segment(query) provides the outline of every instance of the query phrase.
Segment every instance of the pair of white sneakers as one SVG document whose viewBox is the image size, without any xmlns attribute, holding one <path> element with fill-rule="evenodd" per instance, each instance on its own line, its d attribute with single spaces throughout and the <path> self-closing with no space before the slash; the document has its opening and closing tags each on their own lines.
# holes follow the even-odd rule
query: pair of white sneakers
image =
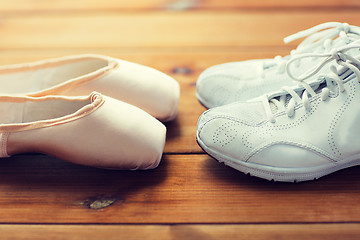
<svg viewBox="0 0 360 240">
<path fill-rule="evenodd" d="M 270 180 L 295 182 L 316 179 L 338 170 L 360 164 L 360 103 L 360 28 L 343 23 L 330 22 L 319 25 L 286 38 L 285 43 L 301 37 L 308 37 L 289 56 L 267 59 L 228 63 L 210 67 L 201 74 L 197 83 L 197 97 L 202 104 L 210 109 L 202 114 L 198 122 L 197 133 L 197 141 L 204 151 L 219 161 L 244 173 Z"/>
<path fill-rule="evenodd" d="M 0 67 L 0 157 L 8 157 L 15 154 L 30 152 L 38 152 L 48 154 L 73 163 L 103 168 L 120 169 L 153 169 L 159 164 L 162 155 L 166 137 L 166 128 L 161 121 L 171 121 L 176 117 L 179 97 L 179 84 L 172 78 L 152 68 L 129 62 L 101 55 L 78 55 L 68 57 L 46 60 L 32 63 L 12 65 Z"/>
</svg>

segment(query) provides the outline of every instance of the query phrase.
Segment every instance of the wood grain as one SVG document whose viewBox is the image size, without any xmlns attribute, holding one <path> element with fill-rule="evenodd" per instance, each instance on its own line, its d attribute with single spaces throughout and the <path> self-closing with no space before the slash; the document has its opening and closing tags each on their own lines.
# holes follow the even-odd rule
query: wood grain
<svg viewBox="0 0 360 240">
<path fill-rule="evenodd" d="M 100 239 L 115 240 L 119 239 L 136 240 L 140 239 L 147 240 L 203 240 L 222 239 L 233 240 L 237 239 L 258 240 L 276 240 L 283 239 L 302 240 L 306 239 L 329 240 L 346 240 L 357 239 L 360 233 L 360 224 L 281 224 L 269 225 L 259 224 L 253 225 L 249 224 L 235 225 L 192 225 L 187 224 L 183 225 L 0 225 L 1 238 L 5 240 L 21 239 L 32 240 L 50 239 L 55 240 L 65 239 L 70 240 L 96 240 Z"/>
<path fill-rule="evenodd" d="M 360 209 L 359 205 L 360 197 L 359 180 L 360 167 L 355 167 L 338 172 L 316 181 L 297 184 L 275 183 L 248 176 L 221 164 L 203 154 L 165 155 L 159 168 L 151 171 L 110 171 L 78 166 L 41 155 L 18 156 L 2 160 L 0 164 L 0 222 L 5 223 L 138 223 L 144 224 L 163 223 L 256 223 L 347 222 L 360 222 Z"/>
<path fill-rule="evenodd" d="M 328 8 L 333 7 L 339 8 L 352 7 L 359 7 L 360 5 L 359 1 L 353 0 L 344 1 L 338 0 L 327 0 L 329 1 L 317 0 L 289 1 L 285 0 L 266 0 L 268 1 L 258 0 L 249 1 L 243 0 L 224 0 L 220 1 L 216 0 L 204 0 L 200 1 L 196 0 L 135 0 L 131 1 L 119 0 L 106 0 L 102 1 L 92 0 L 79 0 L 75 1 L 67 0 L 49 0 L 45 1 L 31 0 L 19 0 L 15 1 L 3 1 L 0 12 L 5 12 L 16 11 L 14 12 L 25 11 L 31 12 L 38 11 L 68 11 L 79 10 L 84 11 L 125 10 L 175 10 L 208 9 L 224 10 L 225 9 L 239 9 L 278 8 L 305 8 L 324 7 Z"/>
<path fill-rule="evenodd" d="M 359 12 L 355 10 L 349 10 L 343 15 L 340 10 L 323 12 L 315 11 L 298 11 L 294 12 L 284 11 L 276 11 L 268 12 L 264 11 L 242 12 L 219 12 L 215 13 L 210 11 L 188 12 L 155 12 L 118 14 L 118 13 L 78 14 L 39 14 L 12 16 L 2 16 L 0 27 L 0 49 L 22 49 L 33 48 L 37 49 L 52 48 L 89 48 L 93 49 L 102 48 L 146 48 L 151 47 L 155 48 L 188 47 L 204 48 L 225 46 L 230 47 L 283 46 L 282 38 L 288 35 L 324 22 L 331 21 L 349 22 L 354 25 L 360 25 Z"/>
</svg>

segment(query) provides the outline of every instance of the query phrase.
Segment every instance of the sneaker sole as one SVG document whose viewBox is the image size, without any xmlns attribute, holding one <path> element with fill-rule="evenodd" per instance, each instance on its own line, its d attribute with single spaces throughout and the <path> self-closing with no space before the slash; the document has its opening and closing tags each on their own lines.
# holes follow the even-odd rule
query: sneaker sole
<svg viewBox="0 0 360 240">
<path fill-rule="evenodd" d="M 337 162 L 335 166 L 334 163 L 325 164 L 320 166 L 313 167 L 299 168 L 287 168 L 275 167 L 241 161 L 232 158 L 213 150 L 209 148 L 197 137 L 197 141 L 200 147 L 208 154 L 213 158 L 221 163 L 222 163 L 235 169 L 251 176 L 255 176 L 261 178 L 271 181 L 288 182 L 299 182 L 304 181 L 315 180 L 321 177 L 329 174 L 339 170 L 355 166 L 360 165 L 360 154 L 351 157 Z"/>
</svg>

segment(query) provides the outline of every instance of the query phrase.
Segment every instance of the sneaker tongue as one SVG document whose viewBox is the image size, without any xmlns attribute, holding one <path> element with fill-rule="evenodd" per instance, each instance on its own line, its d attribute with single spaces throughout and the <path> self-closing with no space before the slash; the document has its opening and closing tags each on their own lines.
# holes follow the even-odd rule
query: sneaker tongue
<svg viewBox="0 0 360 240">
<path fill-rule="evenodd" d="M 329 89 L 333 91 L 335 86 L 327 86 L 326 80 L 323 78 L 321 78 L 309 83 L 312 88 L 315 92 L 317 94 L 321 92 L 323 88 L 327 87 L 331 88 Z M 338 69 L 340 79 L 346 81 L 351 78 L 354 74 L 349 68 L 341 67 L 342 68 Z M 270 108 L 273 114 L 275 114 L 278 110 L 277 106 L 272 102 L 269 102 Z M 285 99 L 285 101 L 284 105 L 286 109 L 288 105 L 288 104 L 292 97 L 290 94 L 286 94 Z M 301 87 L 299 90 L 295 90 L 295 91 L 301 98 L 305 89 Z M 279 96 L 273 97 L 279 101 L 281 96 Z"/>
<path fill-rule="evenodd" d="M 347 34 L 349 42 L 348 40 L 347 44 L 348 44 L 352 42 L 354 42 L 360 39 L 360 33 L 349 33 Z"/>
<path fill-rule="evenodd" d="M 316 93 L 319 93 L 324 86 L 324 80 L 319 80 L 310 84 Z M 277 106 L 272 102 L 269 102 L 270 108 L 273 114 L 275 114 L 278 110 Z M 284 105 L 286 109 L 292 97 L 290 94 L 286 94 L 284 104 Z M 304 88 L 300 87 L 299 86 L 299 90 L 295 90 L 296 93 L 301 97 L 302 97 L 302 95 L 305 90 Z M 282 95 L 283 96 L 278 96 L 274 98 L 279 101 L 280 101 L 280 98 L 284 96 Z"/>
<path fill-rule="evenodd" d="M 270 108 L 272 113 L 275 114 L 278 110 L 277 106 L 272 102 L 269 102 Z"/>
<path fill-rule="evenodd" d="M 339 37 L 334 40 L 333 45 L 332 47 L 335 48 L 341 47 L 345 45 L 347 45 L 360 39 L 360 34 L 354 33 L 347 33 L 347 37 L 346 39 L 342 38 Z"/>
</svg>

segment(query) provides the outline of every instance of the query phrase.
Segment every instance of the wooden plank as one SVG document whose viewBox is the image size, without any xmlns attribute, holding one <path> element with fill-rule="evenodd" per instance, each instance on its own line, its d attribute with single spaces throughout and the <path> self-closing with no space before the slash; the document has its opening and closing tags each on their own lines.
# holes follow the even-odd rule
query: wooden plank
<svg viewBox="0 0 360 240">
<path fill-rule="evenodd" d="M 222 1 L 212 0 L 207 0 L 203 2 L 202 0 L 203 4 L 199 3 L 199 7 L 208 8 L 213 8 L 217 9 L 222 8 L 228 8 L 232 9 L 235 8 L 239 9 L 268 8 L 273 8 L 277 9 L 288 8 L 311 8 L 309 9 L 318 8 L 333 8 L 331 7 L 337 8 L 356 7 L 360 7 L 360 2 L 353 0 L 342 1 L 340 0 L 326 0 L 328 1 L 320 0 L 308 0 L 298 1 L 276 0 L 266 0 L 268 1 L 258 0 L 247 1 L 245 0 L 226 0 Z"/>
<path fill-rule="evenodd" d="M 360 234 L 360 224 L 281 224 L 267 225 L 263 224 L 251 225 L 246 224 L 242 225 L 190 225 L 186 224 L 184 225 L 0 225 L 1 238 L 10 240 L 17 239 L 36 240 L 47 239 L 58 240 L 62 239 L 73 240 L 79 239 L 96 240 L 100 239 L 115 240 L 119 239 L 136 240 L 140 239 L 147 240 L 198 240 L 225 239 L 230 240 L 235 239 L 262 240 L 271 240 L 286 239 L 299 240 L 310 239 L 323 240 L 344 240 L 357 239 Z"/>
<path fill-rule="evenodd" d="M 97 49 L 95 52 L 101 54 L 110 55 L 122 59 L 135 62 L 153 67 L 168 74 L 174 78 L 180 83 L 181 91 L 178 116 L 176 120 L 166 124 L 168 137 L 165 149 L 165 153 L 202 153 L 196 142 L 196 126 L 198 118 L 206 109 L 199 104 L 195 96 L 196 88 L 195 83 L 200 73 L 206 68 L 216 64 L 227 62 L 258 58 L 270 58 L 277 54 L 284 55 L 289 52 L 288 48 L 281 49 L 263 48 L 258 48 L 250 50 L 242 48 L 235 50 L 230 49 L 208 50 L 203 51 L 192 49 L 188 50 L 184 49 L 176 49 L 161 51 L 154 49 L 149 49 L 145 52 L 141 50 L 128 52 L 116 49 L 105 49 L 101 50 Z M 91 50 L 83 50 L 45 50 L 41 51 L 33 50 L 9 50 L 0 52 L 0 65 L 28 62 L 49 58 L 67 55 L 86 53 Z"/>
<path fill-rule="evenodd" d="M 216 162 L 205 154 L 191 155 L 165 155 L 159 168 L 151 171 L 113 171 L 82 167 L 40 155 L 18 156 L 0 161 L 0 223 L 151 223 L 291 223 L 360 222 L 360 194 L 359 183 L 360 167 L 355 167 L 335 173 L 316 181 L 295 184 L 270 182 L 243 174 Z"/>
<path fill-rule="evenodd" d="M 203 48 L 229 46 L 227 47 L 262 46 L 282 46 L 282 37 L 324 22 L 331 21 L 349 22 L 354 25 L 360 25 L 359 14 L 357 10 L 349 10 L 344 14 L 340 14 L 338 9 L 325 12 L 321 11 L 288 11 L 214 12 L 210 11 L 188 12 L 149 12 L 119 14 L 115 13 L 105 13 L 87 14 L 83 13 L 59 14 L 36 14 L 13 16 L 4 15 L 1 19 L 0 30 L 0 43 L 1 49 L 19 49 L 34 48 L 38 49 L 51 48 L 140 48 L 153 47 L 157 48 L 176 47 L 190 47 Z"/>
<path fill-rule="evenodd" d="M 205 0 L 201 1 L 195 0 L 135 0 L 131 1 L 105 0 L 100 2 L 95 0 L 77 0 L 79 1 L 63 0 L 58 1 L 54 0 L 42 1 L 34 0 L 19 0 L 15 1 L 3 1 L 0 11 L 2 12 L 13 11 L 27 11 L 31 12 L 36 11 L 57 11 L 86 10 L 102 11 L 107 10 L 177 10 L 202 9 L 242 9 L 265 8 L 295 8 L 299 7 L 303 8 L 326 7 L 334 7 L 338 8 L 351 7 L 359 7 L 360 5 L 359 1 L 353 0 L 348 1 L 334 0 L 322 1 L 324 0 L 308 0 L 298 1 L 276 0 L 269 0 L 265 1 L 261 0 L 245 1 L 247 0 L 224 0 L 220 1 L 214 0 Z"/>
</svg>

